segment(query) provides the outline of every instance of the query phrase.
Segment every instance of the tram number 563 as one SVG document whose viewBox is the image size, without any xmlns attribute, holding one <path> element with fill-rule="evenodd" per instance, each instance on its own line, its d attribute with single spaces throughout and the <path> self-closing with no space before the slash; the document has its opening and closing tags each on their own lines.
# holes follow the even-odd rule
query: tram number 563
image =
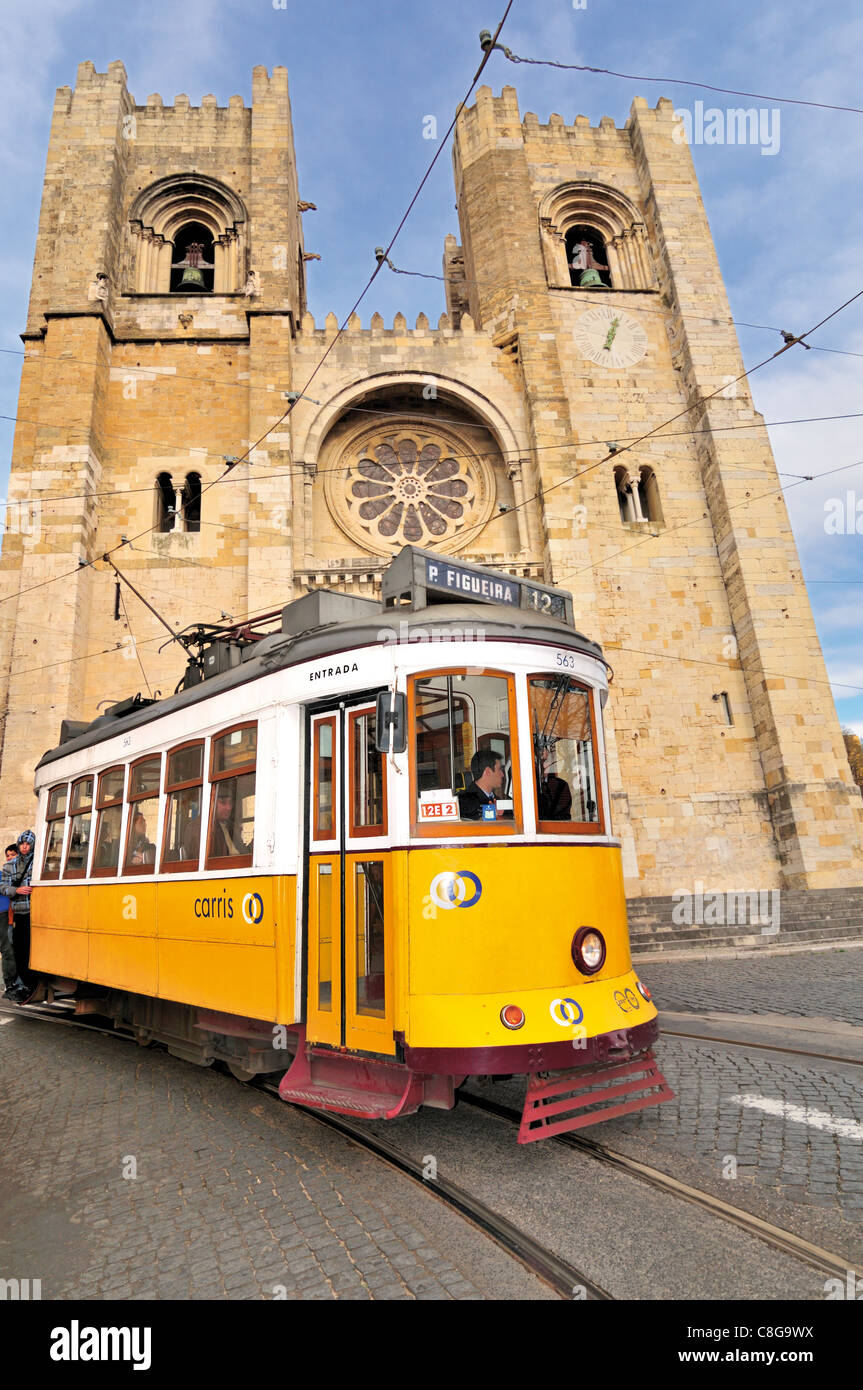
<svg viewBox="0 0 863 1390">
<path fill-rule="evenodd" d="M 561 651 L 556 652 L 556 666 L 569 669 L 575 669 L 575 657 L 573 653 Z"/>
</svg>

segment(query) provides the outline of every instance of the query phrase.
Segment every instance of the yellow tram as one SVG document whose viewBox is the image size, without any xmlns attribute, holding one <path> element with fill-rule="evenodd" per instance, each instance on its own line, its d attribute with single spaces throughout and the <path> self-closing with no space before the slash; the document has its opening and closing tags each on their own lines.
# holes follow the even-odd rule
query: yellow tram
<svg viewBox="0 0 863 1390">
<path fill-rule="evenodd" d="M 64 725 L 59 746 L 44 755 L 35 773 L 39 804 L 33 880 L 31 965 L 51 994 L 74 996 L 76 1011 L 103 1014 L 144 1042 L 159 1039 L 174 1053 L 204 1065 L 221 1058 L 241 1077 L 279 1072 L 285 1100 L 364 1117 L 396 1117 L 426 1105 L 448 1108 L 467 1077 L 526 1075 L 528 1082 L 520 1143 L 659 1102 L 671 1095 L 649 1050 L 657 1035 L 657 1012 L 631 965 L 619 845 L 611 831 L 601 712 L 609 686 L 600 648 L 575 630 L 568 593 L 406 546 L 384 575 L 382 603 L 319 590 L 286 606 L 278 632 L 213 631 L 173 697 L 122 702 L 89 725 Z"/>
</svg>

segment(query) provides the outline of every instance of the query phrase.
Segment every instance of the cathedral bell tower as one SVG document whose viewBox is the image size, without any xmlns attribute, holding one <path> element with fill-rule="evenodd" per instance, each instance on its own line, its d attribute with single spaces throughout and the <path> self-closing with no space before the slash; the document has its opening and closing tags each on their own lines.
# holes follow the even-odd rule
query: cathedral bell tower
<svg viewBox="0 0 863 1390">
<path fill-rule="evenodd" d="M 130 624 L 114 620 L 114 575 L 98 557 L 128 538 L 115 559 L 175 624 L 274 606 L 290 595 L 290 476 L 284 477 L 284 439 L 268 437 L 240 482 L 224 487 L 217 510 L 200 506 L 201 490 L 225 472 L 225 458 L 262 436 L 286 408 L 282 392 L 290 386 L 291 346 L 305 308 L 303 239 L 286 69 L 254 69 L 251 108 L 237 95 L 223 108 L 209 95 L 195 108 L 183 94 L 166 106 L 158 94 L 138 106 L 127 89 L 124 65 L 114 61 L 103 74 L 83 62 L 74 89 L 60 87 L 55 102 L 38 232 L 9 498 L 27 498 L 41 519 L 30 535 L 8 535 L 3 546 L 4 622 L 2 628 L 3 806 L 12 826 L 32 820 L 32 769 L 41 751 L 55 743 L 62 718 L 91 717 L 100 702 L 136 689 L 174 688 L 179 648 L 159 653 L 158 626 L 134 599 Z M 249 548 L 246 539 L 257 518 L 270 516 L 278 504 L 283 518 L 277 546 Z"/>
<path fill-rule="evenodd" d="M 668 99 L 651 109 L 637 97 L 625 125 L 520 115 L 513 87 L 496 97 L 485 87 L 458 120 L 453 154 L 462 247 L 448 247 L 448 261 L 458 268 L 450 299 L 519 362 L 530 419 L 529 496 L 543 537 L 547 581 L 571 589 L 582 628 L 597 635 L 617 673 L 609 708 L 614 731 L 617 825 L 628 844 L 628 876 L 683 886 L 700 863 L 682 844 L 701 844 L 705 861 L 740 882 L 799 888 L 861 883 L 863 807 L 850 770 L 763 417 L 754 409 L 691 156 Z M 623 445 L 654 430 L 658 432 L 624 453 Z"/>
</svg>

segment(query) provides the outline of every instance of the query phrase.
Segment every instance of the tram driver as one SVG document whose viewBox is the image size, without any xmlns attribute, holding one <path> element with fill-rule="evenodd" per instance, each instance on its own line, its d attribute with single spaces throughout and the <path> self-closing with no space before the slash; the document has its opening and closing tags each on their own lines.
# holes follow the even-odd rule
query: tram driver
<svg viewBox="0 0 863 1390">
<path fill-rule="evenodd" d="M 458 793 L 459 810 L 461 819 L 477 820 L 497 818 L 496 801 L 504 789 L 506 774 L 502 758 L 490 748 L 476 752 L 471 760 L 470 769 L 473 780 L 467 789 Z"/>
</svg>

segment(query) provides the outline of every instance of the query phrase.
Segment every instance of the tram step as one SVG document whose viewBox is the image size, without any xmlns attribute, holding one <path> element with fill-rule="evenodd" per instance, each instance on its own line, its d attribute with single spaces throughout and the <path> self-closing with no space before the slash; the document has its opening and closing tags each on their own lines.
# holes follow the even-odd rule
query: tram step
<svg viewBox="0 0 863 1390">
<path fill-rule="evenodd" d="M 279 1085 L 279 1095 L 288 1102 L 365 1119 L 383 1119 L 414 1113 L 423 1102 L 425 1091 L 423 1079 L 399 1064 L 349 1056 L 307 1047 L 303 1036 L 291 1066 Z"/>
<path fill-rule="evenodd" d="M 585 1127 L 672 1099 L 674 1095 L 658 1067 L 651 1050 L 635 1062 L 620 1062 L 591 1071 L 580 1070 L 529 1076 L 524 1108 L 517 1143 L 524 1144 Z"/>
</svg>

